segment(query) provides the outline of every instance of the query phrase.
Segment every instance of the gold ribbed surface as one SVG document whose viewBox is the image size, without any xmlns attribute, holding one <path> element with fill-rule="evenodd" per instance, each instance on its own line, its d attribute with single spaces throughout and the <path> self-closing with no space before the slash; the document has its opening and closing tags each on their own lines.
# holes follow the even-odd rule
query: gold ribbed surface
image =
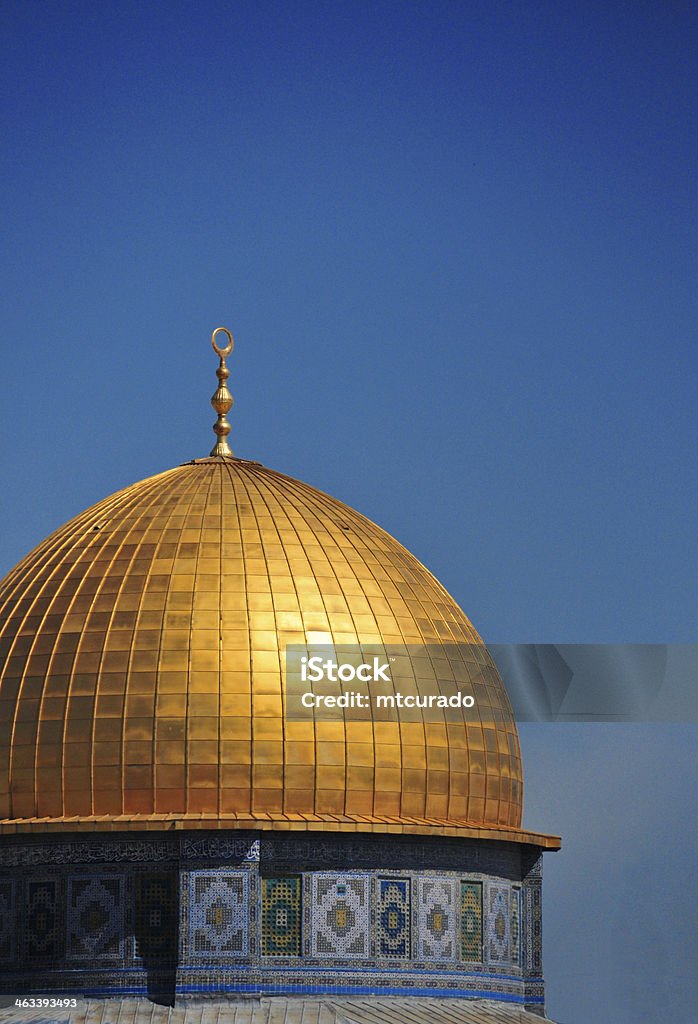
<svg viewBox="0 0 698 1024">
<path fill-rule="evenodd" d="M 73 818 L 77 828 L 118 818 L 125 827 L 168 827 L 171 818 L 229 827 L 303 827 L 325 823 L 337 828 L 447 832 L 521 828 L 522 776 L 517 733 L 504 687 L 489 659 L 475 692 L 481 722 L 441 723 L 416 719 L 396 721 L 287 721 L 282 708 L 282 656 L 287 643 L 442 644 L 481 643 L 468 619 L 432 575 L 398 542 L 357 512 L 317 490 L 255 463 L 225 457 L 192 462 L 137 483 L 91 507 L 41 543 L 0 583 L 0 815 L 6 829 L 20 818 L 48 822 Z"/>
</svg>

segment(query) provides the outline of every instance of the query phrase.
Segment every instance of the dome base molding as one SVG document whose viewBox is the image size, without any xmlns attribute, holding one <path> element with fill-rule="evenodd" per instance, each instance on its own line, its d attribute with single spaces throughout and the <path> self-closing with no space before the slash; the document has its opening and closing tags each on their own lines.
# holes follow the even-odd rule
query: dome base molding
<svg viewBox="0 0 698 1024">
<path fill-rule="evenodd" d="M 260 813 L 256 815 L 220 815 L 210 817 L 199 814 L 185 815 L 97 815 L 72 818 L 37 818 L 0 819 L 0 834 L 47 833 L 63 835 L 67 830 L 80 832 L 109 831 L 168 831 L 191 830 L 330 831 L 335 832 L 446 836 L 467 839 L 491 839 L 536 846 L 546 849 L 559 850 L 561 841 L 557 836 L 511 828 L 457 822 L 451 819 L 419 818 L 406 819 L 359 815 L 275 815 Z"/>
</svg>

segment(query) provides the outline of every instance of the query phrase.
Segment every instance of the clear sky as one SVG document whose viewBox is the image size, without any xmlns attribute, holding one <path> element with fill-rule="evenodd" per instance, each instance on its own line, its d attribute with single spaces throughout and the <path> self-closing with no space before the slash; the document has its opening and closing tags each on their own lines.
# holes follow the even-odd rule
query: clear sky
<svg viewBox="0 0 698 1024">
<path fill-rule="evenodd" d="M 220 322 L 232 330 L 233 450 L 306 480 L 355 506 L 395 534 L 443 580 L 487 640 L 503 642 L 696 642 L 696 268 L 695 195 L 698 14 L 684 2 L 263 2 L 5 2 L 0 8 L 4 142 L 0 170 L 3 199 L 0 574 L 60 523 L 117 488 L 210 450 L 215 361 L 207 339 Z M 695 804 L 695 729 L 680 726 L 522 727 L 528 782 L 527 824 L 568 835 L 565 851 L 550 858 L 546 919 L 549 1008 L 564 1024 L 660 1022 L 653 991 L 682 1023 L 696 1000 L 684 859 L 689 841 L 680 826 Z"/>
</svg>

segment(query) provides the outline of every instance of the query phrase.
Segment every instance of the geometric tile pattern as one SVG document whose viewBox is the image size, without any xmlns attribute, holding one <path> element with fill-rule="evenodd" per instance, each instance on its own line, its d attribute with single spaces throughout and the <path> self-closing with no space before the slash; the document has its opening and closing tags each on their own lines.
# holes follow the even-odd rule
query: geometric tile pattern
<svg viewBox="0 0 698 1024">
<path fill-rule="evenodd" d="M 53 879 L 30 881 L 26 883 L 25 938 L 24 955 L 29 962 L 53 959 L 58 957 L 60 951 L 62 930 L 61 910 L 58 899 L 58 880 Z"/>
<path fill-rule="evenodd" d="M 262 908 L 261 951 L 263 956 L 299 956 L 301 945 L 301 876 L 283 876 L 274 878 L 262 878 Z"/>
<path fill-rule="evenodd" d="M 482 963 L 482 882 L 461 881 L 461 956 L 463 960 Z"/>
<path fill-rule="evenodd" d="M 456 916 L 455 881 L 447 878 L 419 878 L 418 918 L 418 938 L 419 946 L 418 959 L 423 960 L 454 960 L 456 952 Z"/>
<path fill-rule="evenodd" d="M 510 961 L 511 953 L 511 925 L 510 890 L 508 886 L 491 883 L 488 886 L 488 959 L 490 963 L 505 963 Z"/>
<path fill-rule="evenodd" d="M 525 898 L 525 915 L 526 931 L 525 954 L 525 968 L 527 973 L 538 974 L 542 971 L 542 922 L 541 889 L 540 882 L 530 884 L 526 884 L 524 888 Z"/>
<path fill-rule="evenodd" d="M 409 878 L 381 878 L 378 882 L 377 935 L 378 955 L 386 957 L 410 958 L 410 925 L 411 907 Z"/>
<path fill-rule="evenodd" d="M 117 875 L 92 875 L 68 878 L 67 909 L 67 957 L 74 958 L 124 957 L 124 877 Z"/>
<path fill-rule="evenodd" d="M 364 875 L 331 874 L 314 873 L 312 877 L 311 940 L 312 955 L 320 957 L 330 957 L 342 959 L 355 958 L 367 958 L 370 953 L 369 922 L 369 877 Z"/>
<path fill-rule="evenodd" d="M 8 879 L 0 881 L 0 961 L 5 962 L 14 960 L 15 938 L 14 920 L 15 916 L 15 884 L 13 880 Z"/>
<path fill-rule="evenodd" d="M 521 891 L 519 887 L 513 887 L 511 891 L 511 959 L 513 964 L 520 965 L 520 946 L 521 948 L 520 933 L 521 899 Z"/>
<path fill-rule="evenodd" d="M 190 876 L 190 948 L 192 953 L 215 958 L 222 958 L 248 956 L 249 950 L 249 872 L 229 872 L 191 871 Z"/>
<path fill-rule="evenodd" d="M 178 878 L 176 873 L 172 871 L 140 873 L 137 878 L 135 916 L 136 956 L 146 960 L 172 960 L 177 954 L 178 912 Z"/>
</svg>

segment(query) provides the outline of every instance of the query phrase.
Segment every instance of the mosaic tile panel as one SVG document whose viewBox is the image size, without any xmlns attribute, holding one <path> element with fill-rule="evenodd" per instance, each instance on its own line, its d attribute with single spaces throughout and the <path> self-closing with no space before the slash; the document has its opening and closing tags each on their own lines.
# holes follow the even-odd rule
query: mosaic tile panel
<svg viewBox="0 0 698 1024">
<path fill-rule="evenodd" d="M 541 887 L 540 882 L 525 885 L 524 891 L 525 895 L 524 901 L 525 911 L 524 917 L 525 929 L 525 966 L 527 973 L 538 974 L 542 969 L 542 920 Z"/>
<path fill-rule="evenodd" d="M 299 956 L 301 948 L 301 876 L 284 876 L 273 878 L 262 878 L 262 887 L 261 951 L 263 956 Z"/>
<path fill-rule="evenodd" d="M 520 965 L 521 941 L 521 930 L 520 926 L 521 910 L 521 891 L 519 887 L 514 887 L 511 892 L 511 955 L 512 963 L 516 965 Z"/>
<path fill-rule="evenodd" d="M 461 881 L 461 958 L 466 961 L 482 963 L 482 882 Z"/>
<path fill-rule="evenodd" d="M 0 961 L 8 962 L 14 959 L 15 947 L 15 887 L 14 880 L 0 880 Z"/>
<path fill-rule="evenodd" d="M 447 878 L 420 878 L 419 883 L 418 914 L 418 959 L 423 960 L 454 960 L 456 952 L 456 914 L 455 881 Z"/>
<path fill-rule="evenodd" d="M 489 883 L 488 889 L 487 924 L 488 948 L 488 959 L 491 964 L 508 963 L 511 958 L 511 924 L 510 891 L 508 886 Z"/>
<path fill-rule="evenodd" d="M 377 945 L 378 955 L 385 957 L 408 958 L 411 952 L 411 883 L 409 878 L 382 879 L 378 879 L 377 935 Z"/>
<path fill-rule="evenodd" d="M 312 878 L 312 890 L 311 943 L 312 955 L 320 957 L 335 957 L 340 959 L 357 958 L 367 958 L 370 954 L 370 916 L 369 877 L 364 875 L 336 875 L 314 874 Z"/>
<path fill-rule="evenodd" d="M 178 876 L 173 870 L 149 873 L 142 873 L 137 876 L 136 891 L 135 920 L 136 956 L 146 960 L 176 960 L 178 944 Z"/>
<path fill-rule="evenodd" d="M 95 874 L 69 878 L 67 893 L 67 956 L 72 959 L 86 958 L 90 959 L 116 957 L 121 958 L 124 954 L 124 877 L 114 874 L 101 876 Z"/>
<path fill-rule="evenodd" d="M 249 875 L 247 871 L 233 872 L 221 870 L 215 873 L 208 871 L 191 871 L 189 882 L 189 948 L 191 954 L 217 958 L 241 957 L 249 955 L 250 943 L 250 927 Z"/>
<path fill-rule="evenodd" d="M 25 885 L 25 913 L 24 926 L 25 930 L 24 953 L 26 959 L 29 963 L 59 958 L 61 952 L 61 938 L 63 930 L 62 910 L 58 879 L 30 880 Z"/>
</svg>

